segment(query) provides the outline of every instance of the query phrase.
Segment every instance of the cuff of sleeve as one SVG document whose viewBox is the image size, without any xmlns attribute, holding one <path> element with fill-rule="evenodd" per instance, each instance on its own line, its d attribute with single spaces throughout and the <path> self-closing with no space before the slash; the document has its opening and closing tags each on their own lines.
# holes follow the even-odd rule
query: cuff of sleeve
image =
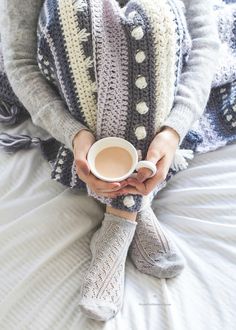
<svg viewBox="0 0 236 330">
<path fill-rule="evenodd" d="M 180 146 L 184 138 L 192 126 L 195 120 L 194 115 L 191 109 L 185 106 L 181 105 L 175 105 L 171 111 L 170 115 L 168 116 L 166 120 L 163 124 L 162 127 L 166 126 L 170 127 L 176 131 L 179 134 L 180 138 L 179 144 Z"/>
<path fill-rule="evenodd" d="M 73 140 L 76 134 L 78 134 L 81 130 L 86 129 L 84 130 L 89 130 L 87 127 L 75 119 L 69 112 L 66 108 L 65 103 L 60 99 L 55 99 L 52 101 L 47 103 L 44 107 L 37 111 L 31 113 L 31 117 L 34 124 L 44 129 L 53 137 L 62 143 L 70 150 L 73 152 Z"/>
<path fill-rule="evenodd" d="M 65 122 L 63 126 L 64 130 L 65 144 L 67 148 L 69 148 L 73 153 L 73 141 L 75 136 L 82 130 L 89 130 L 87 127 L 80 123 L 74 120 L 68 120 L 70 121 L 66 121 L 66 125 Z"/>
</svg>

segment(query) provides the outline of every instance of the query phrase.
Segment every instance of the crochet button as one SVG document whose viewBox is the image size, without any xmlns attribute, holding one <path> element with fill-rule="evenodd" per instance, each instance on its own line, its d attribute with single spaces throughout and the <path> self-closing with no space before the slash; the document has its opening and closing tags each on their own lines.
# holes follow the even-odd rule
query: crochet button
<svg viewBox="0 0 236 330">
<path fill-rule="evenodd" d="M 132 31 L 131 34 L 134 39 L 137 40 L 141 40 L 143 38 L 144 34 L 143 30 L 141 26 L 137 26 L 139 27 L 135 27 Z"/>
<path fill-rule="evenodd" d="M 141 50 L 137 52 L 135 58 L 135 59 L 137 63 L 141 63 L 145 60 L 146 56 L 144 52 L 145 51 L 141 51 Z"/>
<path fill-rule="evenodd" d="M 143 89 L 147 87 L 147 82 L 145 77 L 144 76 L 140 76 L 136 79 L 135 83 L 136 87 L 140 88 L 138 89 Z"/>
<path fill-rule="evenodd" d="M 126 207 L 130 208 L 135 205 L 135 202 L 133 197 L 131 196 L 127 196 L 123 199 L 123 203 Z"/>
<path fill-rule="evenodd" d="M 147 134 L 146 130 L 144 126 L 140 126 L 136 128 L 135 131 L 135 136 L 136 136 L 138 140 L 142 140 L 146 138 Z"/>
<path fill-rule="evenodd" d="M 146 102 L 139 102 L 136 106 L 136 108 L 137 112 L 143 115 L 144 114 L 146 114 L 149 110 L 148 106 L 147 106 Z"/>
</svg>

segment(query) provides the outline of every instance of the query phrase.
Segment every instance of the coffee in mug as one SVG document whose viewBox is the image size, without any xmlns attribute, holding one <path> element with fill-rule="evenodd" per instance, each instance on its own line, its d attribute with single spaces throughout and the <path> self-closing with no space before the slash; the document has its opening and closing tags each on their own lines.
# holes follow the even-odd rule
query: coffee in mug
<svg viewBox="0 0 236 330">
<path fill-rule="evenodd" d="M 131 154 L 125 149 L 121 147 L 109 147 L 102 150 L 96 155 L 95 162 L 95 167 L 96 169 L 102 176 L 111 178 L 112 179 L 123 176 L 128 172 L 129 172 L 132 167 L 133 162 Z"/>
</svg>

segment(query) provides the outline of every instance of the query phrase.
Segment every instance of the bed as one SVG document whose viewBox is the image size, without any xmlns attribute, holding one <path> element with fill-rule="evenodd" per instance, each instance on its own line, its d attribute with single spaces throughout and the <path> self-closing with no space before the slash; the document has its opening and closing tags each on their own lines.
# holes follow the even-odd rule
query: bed
<svg viewBox="0 0 236 330">
<path fill-rule="evenodd" d="M 116 318 L 105 323 L 88 320 L 78 311 L 77 302 L 80 283 L 89 264 L 91 256 L 89 248 L 89 242 L 92 234 L 103 218 L 104 207 L 83 193 L 76 193 L 58 183 L 50 179 L 50 166 L 37 148 L 10 155 L 0 151 L 0 312 L 0 330 L 22 329 L 43 330 L 65 329 L 92 330 L 100 329 L 113 330 L 153 330 L 215 330 L 220 329 L 235 330 L 236 259 L 236 143 L 211 153 L 195 156 L 188 169 L 176 175 L 153 203 L 157 216 L 186 258 L 187 266 L 179 277 L 167 280 L 160 280 L 139 272 L 128 258 L 126 266 L 125 296 L 123 308 Z M 17 127 L 8 129 L 8 133 L 19 133 L 47 137 L 47 132 L 33 125 L 30 119 Z"/>
</svg>

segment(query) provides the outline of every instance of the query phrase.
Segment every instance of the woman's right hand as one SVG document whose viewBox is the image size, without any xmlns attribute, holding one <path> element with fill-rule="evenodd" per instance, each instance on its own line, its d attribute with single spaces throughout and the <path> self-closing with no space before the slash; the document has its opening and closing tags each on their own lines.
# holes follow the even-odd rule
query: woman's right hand
<svg viewBox="0 0 236 330">
<path fill-rule="evenodd" d="M 73 138 L 73 148 L 74 158 L 76 165 L 76 171 L 80 179 L 88 185 L 92 191 L 98 195 L 106 197 L 113 198 L 120 196 L 124 194 L 123 188 L 127 186 L 127 181 L 117 182 L 111 182 L 113 183 L 103 181 L 95 177 L 90 171 L 89 165 L 87 161 L 87 155 L 90 148 L 93 144 L 95 142 L 95 138 L 91 132 L 87 130 L 82 130 Z"/>
</svg>

